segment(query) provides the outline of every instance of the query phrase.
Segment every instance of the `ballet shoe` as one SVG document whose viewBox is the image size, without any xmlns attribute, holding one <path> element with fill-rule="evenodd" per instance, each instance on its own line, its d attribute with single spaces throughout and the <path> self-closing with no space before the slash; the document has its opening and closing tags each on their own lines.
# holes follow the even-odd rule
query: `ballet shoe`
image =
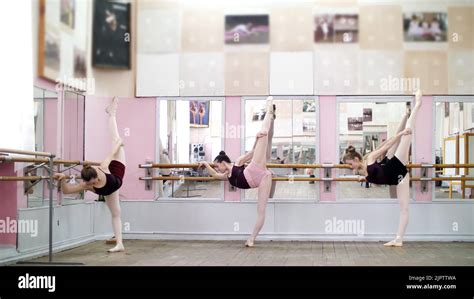
<svg viewBox="0 0 474 299">
<path fill-rule="evenodd" d="M 106 113 L 110 115 L 115 115 L 117 109 L 118 103 L 118 98 L 116 97 L 114 97 L 112 101 L 106 108 Z"/>
<path fill-rule="evenodd" d="M 254 241 L 250 239 L 248 239 L 245 243 L 245 247 L 254 247 Z"/>
<path fill-rule="evenodd" d="M 107 251 L 109 253 L 124 252 L 125 250 L 124 246 L 121 244 L 120 244 L 116 245 L 116 246 L 112 248 Z"/>
<path fill-rule="evenodd" d="M 400 237 L 396 237 L 395 239 L 384 244 L 385 247 L 402 247 L 403 245 L 402 239 Z"/>
</svg>

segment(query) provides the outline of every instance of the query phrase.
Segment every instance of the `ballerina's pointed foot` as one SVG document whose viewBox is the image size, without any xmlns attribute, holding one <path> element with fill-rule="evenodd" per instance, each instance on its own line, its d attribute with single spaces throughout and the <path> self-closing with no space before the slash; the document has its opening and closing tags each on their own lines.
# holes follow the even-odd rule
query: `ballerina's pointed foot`
<svg viewBox="0 0 474 299">
<path fill-rule="evenodd" d="M 254 240 L 250 239 L 248 239 L 245 243 L 245 247 L 254 247 Z"/>
<path fill-rule="evenodd" d="M 107 106 L 106 111 L 107 114 L 112 115 L 116 113 L 118 104 L 118 98 L 116 97 L 114 97 L 111 103 Z"/>
<path fill-rule="evenodd" d="M 114 247 L 108 250 L 109 253 L 124 252 L 125 250 L 124 246 L 121 244 L 119 244 Z"/>
<path fill-rule="evenodd" d="M 399 237 L 395 238 L 395 239 L 384 244 L 385 247 L 401 247 L 403 246 L 403 242 L 402 242 L 401 238 L 397 238 Z"/>
</svg>

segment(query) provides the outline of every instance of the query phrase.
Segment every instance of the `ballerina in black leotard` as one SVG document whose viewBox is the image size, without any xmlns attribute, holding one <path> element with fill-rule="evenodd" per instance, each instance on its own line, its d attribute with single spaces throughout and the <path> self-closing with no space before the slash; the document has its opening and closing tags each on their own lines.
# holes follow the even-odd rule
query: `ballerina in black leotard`
<svg viewBox="0 0 474 299">
<path fill-rule="evenodd" d="M 122 185 L 125 172 L 125 152 L 123 148 L 123 140 L 120 138 L 116 121 L 116 115 L 118 100 L 115 96 L 112 102 L 107 108 L 106 111 L 108 114 L 109 129 L 113 137 L 114 144 L 112 151 L 106 159 L 97 167 L 95 166 L 85 165 L 81 172 L 81 178 L 84 180 L 79 184 L 74 185 L 66 183 L 66 176 L 62 173 L 55 173 L 54 178 L 61 182 L 61 189 L 64 194 L 77 193 L 85 190 L 94 192 L 94 193 L 105 196 L 106 202 L 112 215 L 112 221 L 113 229 L 116 241 L 116 246 L 108 251 L 111 252 L 117 252 L 124 251 L 122 236 L 122 232 L 121 213 L 119 197 L 119 190 Z"/>
<path fill-rule="evenodd" d="M 400 206 L 400 215 L 398 231 L 395 239 L 383 245 L 388 246 L 392 246 L 401 247 L 403 244 L 402 240 L 408 223 L 408 206 L 410 194 L 409 186 L 410 178 L 406 166 L 408 164 L 409 152 L 412 138 L 411 134 L 415 124 L 416 117 L 422 103 L 422 95 L 420 90 L 418 90 L 415 97 L 415 106 L 408 119 L 404 130 L 400 132 L 394 137 L 391 138 L 365 157 L 358 153 L 352 145 L 346 149 L 346 153 L 343 158 L 344 163 L 350 164 L 355 173 L 363 176 L 360 180 L 378 184 L 396 186 L 396 191 Z M 393 157 L 386 157 L 381 162 L 377 162 L 378 158 L 383 157 L 390 151 L 394 152 Z"/>
</svg>

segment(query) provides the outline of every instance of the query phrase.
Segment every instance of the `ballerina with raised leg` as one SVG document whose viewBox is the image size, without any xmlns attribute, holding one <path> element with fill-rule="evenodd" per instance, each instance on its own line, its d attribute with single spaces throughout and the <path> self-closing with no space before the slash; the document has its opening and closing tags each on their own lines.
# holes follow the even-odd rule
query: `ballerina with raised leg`
<svg viewBox="0 0 474 299">
<path fill-rule="evenodd" d="M 230 184 L 238 188 L 243 189 L 258 188 L 257 197 L 257 219 L 252 234 L 245 243 L 245 247 L 253 247 L 256 238 L 263 226 L 265 221 L 265 216 L 268 199 L 273 197 L 275 190 L 276 183 L 271 179 L 274 175 L 266 166 L 267 161 L 269 161 L 271 156 L 271 146 L 273 135 L 273 131 L 275 116 L 275 108 L 272 97 L 268 97 L 266 103 L 266 112 L 261 129 L 257 134 L 252 150 L 241 156 L 240 155 L 233 164 L 224 151 L 221 151 L 218 156 L 214 159 L 215 169 L 209 165 L 206 161 L 200 162 L 200 167 L 205 166 L 208 170 L 211 176 L 219 180 L 228 180 Z M 246 166 L 247 161 L 251 162 Z"/>
<path fill-rule="evenodd" d="M 356 151 L 353 146 L 349 146 L 343 158 L 344 163 L 350 164 L 355 173 L 361 175 L 361 181 L 366 181 L 380 185 L 385 185 L 396 186 L 396 197 L 398 198 L 400 207 L 400 213 L 398 230 L 395 238 L 389 242 L 385 243 L 384 246 L 395 247 L 401 247 L 403 244 L 403 238 L 408 222 L 408 208 L 410 196 L 410 177 L 406 166 L 409 161 L 409 153 L 412 140 L 412 132 L 414 128 L 417 115 L 422 103 L 422 94 L 419 89 L 415 95 L 415 105 L 409 116 L 406 120 L 403 130 L 399 131 L 396 136 L 392 137 L 382 144 L 375 150 L 364 157 Z M 381 162 L 377 162 L 380 157 L 385 157 Z"/>
<path fill-rule="evenodd" d="M 61 189 L 64 194 L 78 193 L 82 191 L 90 191 L 105 197 L 106 203 L 111 213 L 113 230 L 116 242 L 116 246 L 108 250 L 108 252 L 121 252 L 125 250 L 122 238 L 122 232 L 121 211 L 119 197 L 119 190 L 122 185 L 125 172 L 125 154 L 123 141 L 119 134 L 116 119 L 116 113 L 118 106 L 118 98 L 114 97 L 111 103 L 106 109 L 108 116 L 108 120 L 109 130 L 112 136 L 112 150 L 103 162 L 98 166 L 84 165 L 81 174 L 82 182 L 78 184 L 67 184 L 65 174 L 61 173 L 55 173 L 54 178 L 60 182 Z"/>
</svg>

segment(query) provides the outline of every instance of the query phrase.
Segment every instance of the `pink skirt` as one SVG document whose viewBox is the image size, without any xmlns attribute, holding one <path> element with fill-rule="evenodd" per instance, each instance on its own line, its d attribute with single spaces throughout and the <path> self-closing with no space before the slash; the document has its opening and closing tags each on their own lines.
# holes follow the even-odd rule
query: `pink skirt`
<svg viewBox="0 0 474 299">
<path fill-rule="evenodd" d="M 247 182 L 251 188 L 258 188 L 263 178 L 267 175 L 273 175 L 273 173 L 269 170 L 260 166 L 252 161 L 244 170 L 244 175 L 247 181 Z"/>
</svg>

